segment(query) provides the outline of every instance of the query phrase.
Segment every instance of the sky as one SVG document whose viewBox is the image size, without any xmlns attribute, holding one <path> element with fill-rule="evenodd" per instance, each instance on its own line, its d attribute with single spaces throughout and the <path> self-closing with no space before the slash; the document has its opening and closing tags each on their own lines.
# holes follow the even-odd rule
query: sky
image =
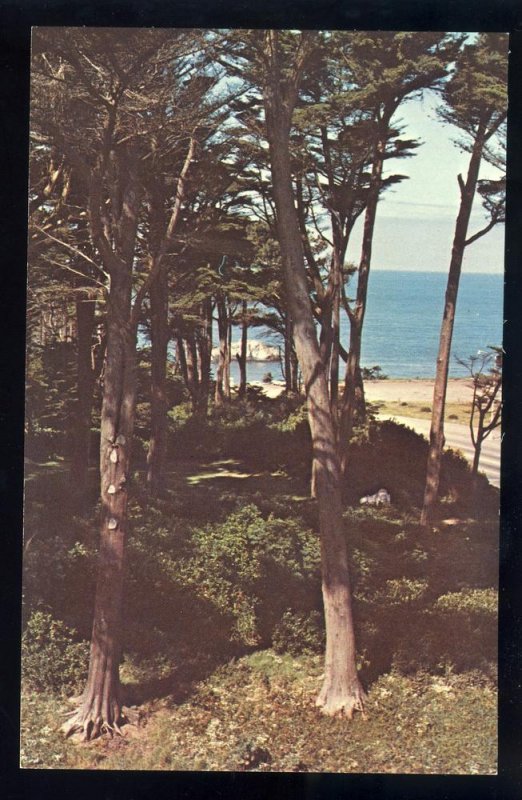
<svg viewBox="0 0 522 800">
<path fill-rule="evenodd" d="M 430 92 L 401 106 L 392 122 L 403 122 L 405 137 L 420 139 L 423 143 L 412 158 L 388 162 L 388 171 L 408 175 L 409 179 L 386 191 L 378 206 L 372 257 L 372 270 L 419 270 L 448 272 L 452 241 L 459 201 L 458 174 L 466 175 L 470 155 L 460 150 L 452 141 L 460 135 L 458 129 L 437 119 L 436 110 L 439 101 L 435 94 Z M 503 272 L 504 252 L 504 226 L 502 223 L 465 249 L 463 272 Z M 479 195 L 474 204 L 469 229 L 469 236 L 484 227 L 487 222 Z M 362 222 L 360 217 L 348 248 L 347 261 L 358 263 L 360 257 Z M 483 161 L 479 178 L 498 178 L 501 174 L 498 170 Z"/>
</svg>

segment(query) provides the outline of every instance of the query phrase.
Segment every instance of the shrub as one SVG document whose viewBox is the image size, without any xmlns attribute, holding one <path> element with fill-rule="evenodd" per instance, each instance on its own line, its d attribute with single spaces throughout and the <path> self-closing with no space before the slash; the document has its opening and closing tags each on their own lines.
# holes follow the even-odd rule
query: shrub
<svg viewBox="0 0 522 800">
<path fill-rule="evenodd" d="M 320 559 L 318 538 L 295 519 L 278 519 L 271 515 L 265 520 L 256 506 L 251 503 L 232 513 L 223 523 L 206 526 L 194 533 L 192 557 L 186 560 L 180 567 L 190 584 L 224 614 L 231 615 L 233 622 L 232 638 L 249 645 L 270 641 L 275 627 L 290 604 L 295 612 L 308 612 L 316 606 L 319 592 L 319 571 Z"/>
<path fill-rule="evenodd" d="M 283 615 L 280 621 L 275 627 L 272 639 L 272 645 L 275 652 L 280 653 L 287 652 L 295 656 L 305 652 L 321 653 L 324 649 L 325 640 L 324 624 L 319 611 L 313 611 L 309 614 L 295 613 L 288 609 Z"/>
<path fill-rule="evenodd" d="M 44 611 L 35 611 L 30 617 L 22 637 L 22 677 L 26 688 L 36 691 L 65 692 L 77 693 L 87 677 L 89 654 L 89 644 L 84 641 L 78 641 L 76 631 L 66 626 L 62 621 L 54 619 L 50 614 Z"/>
</svg>

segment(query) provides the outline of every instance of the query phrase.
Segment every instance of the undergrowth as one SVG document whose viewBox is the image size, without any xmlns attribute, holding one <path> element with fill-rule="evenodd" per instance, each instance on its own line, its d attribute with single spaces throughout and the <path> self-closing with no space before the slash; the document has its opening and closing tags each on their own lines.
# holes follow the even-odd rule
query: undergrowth
<svg viewBox="0 0 522 800">
<path fill-rule="evenodd" d="M 192 441 L 189 459 L 170 461 L 169 490 L 162 499 L 151 501 L 135 480 L 131 487 L 130 530 L 124 598 L 123 702 L 140 708 L 144 724 L 123 740 L 107 740 L 79 749 L 55 735 L 62 694 L 77 691 L 84 678 L 91 621 L 98 534 L 95 514 L 63 499 L 65 472 L 59 462 L 33 468 L 26 489 L 26 551 L 24 561 L 24 638 L 23 765 L 72 768 L 444 772 L 492 772 L 495 768 L 495 679 L 498 542 L 498 493 L 485 483 L 478 508 L 470 505 L 469 467 L 458 454 L 445 454 L 436 531 L 427 535 L 417 524 L 427 443 L 411 431 L 387 421 L 359 430 L 350 450 L 350 479 L 346 493 L 345 532 L 351 563 L 359 669 L 369 694 L 368 719 L 355 718 L 348 737 L 346 723 L 322 718 L 315 709 L 324 646 L 317 511 L 308 494 L 309 433 L 298 401 L 256 403 L 247 397 L 242 411 L 255 407 L 257 416 L 238 419 L 238 409 L 217 412 L 197 428 L 192 418 L 179 412 L 172 421 L 172 448 L 179 458 Z M 384 509 L 360 508 L 357 499 L 384 486 L 392 495 L 392 507 Z"/>
</svg>

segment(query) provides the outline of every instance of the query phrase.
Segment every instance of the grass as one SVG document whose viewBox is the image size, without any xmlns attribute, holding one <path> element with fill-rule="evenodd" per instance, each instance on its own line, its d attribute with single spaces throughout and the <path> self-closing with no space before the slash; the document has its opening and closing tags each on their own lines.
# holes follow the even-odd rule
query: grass
<svg viewBox="0 0 522 800">
<path fill-rule="evenodd" d="M 125 726 L 126 738 L 102 738 L 84 747 L 65 740 L 57 733 L 56 715 L 68 705 L 50 696 L 25 695 L 23 702 L 22 766 L 28 768 L 51 767 L 59 769 L 267 771 L 283 772 L 302 771 L 312 772 L 496 774 L 496 694 L 493 684 L 478 673 L 431 675 L 423 671 L 408 676 L 392 673 L 381 676 L 370 688 L 365 719 L 359 714 L 351 721 L 322 717 L 313 705 L 321 679 L 322 659 L 314 654 L 291 657 L 264 650 L 230 662 L 201 682 L 187 700 L 177 704 L 168 696 L 152 701 L 146 710 L 140 727 Z"/>
<path fill-rule="evenodd" d="M 378 407 L 379 414 L 389 416 L 394 416 L 409 417 L 419 419 L 431 419 L 431 408 L 424 402 L 418 402 L 380 401 L 376 403 L 372 403 L 372 406 Z M 471 403 L 447 403 L 445 409 L 445 420 L 449 422 L 468 425 L 471 408 Z"/>
</svg>

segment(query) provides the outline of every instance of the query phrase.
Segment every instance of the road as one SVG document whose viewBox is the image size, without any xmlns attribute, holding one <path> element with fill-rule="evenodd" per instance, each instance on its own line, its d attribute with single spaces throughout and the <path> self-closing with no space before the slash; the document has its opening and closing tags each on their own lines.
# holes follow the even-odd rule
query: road
<svg viewBox="0 0 522 800">
<path fill-rule="evenodd" d="M 484 472 L 492 485 L 500 487 L 500 447 L 501 441 L 500 428 L 496 428 L 483 443 L 479 465 L 479 471 Z M 446 422 L 445 427 L 446 446 L 460 451 L 472 463 L 474 450 L 471 442 L 469 428 L 461 424 Z M 391 415 L 378 415 L 383 419 L 393 419 L 399 423 L 409 427 L 428 438 L 431 421 L 427 419 L 420 419 Z"/>
</svg>

